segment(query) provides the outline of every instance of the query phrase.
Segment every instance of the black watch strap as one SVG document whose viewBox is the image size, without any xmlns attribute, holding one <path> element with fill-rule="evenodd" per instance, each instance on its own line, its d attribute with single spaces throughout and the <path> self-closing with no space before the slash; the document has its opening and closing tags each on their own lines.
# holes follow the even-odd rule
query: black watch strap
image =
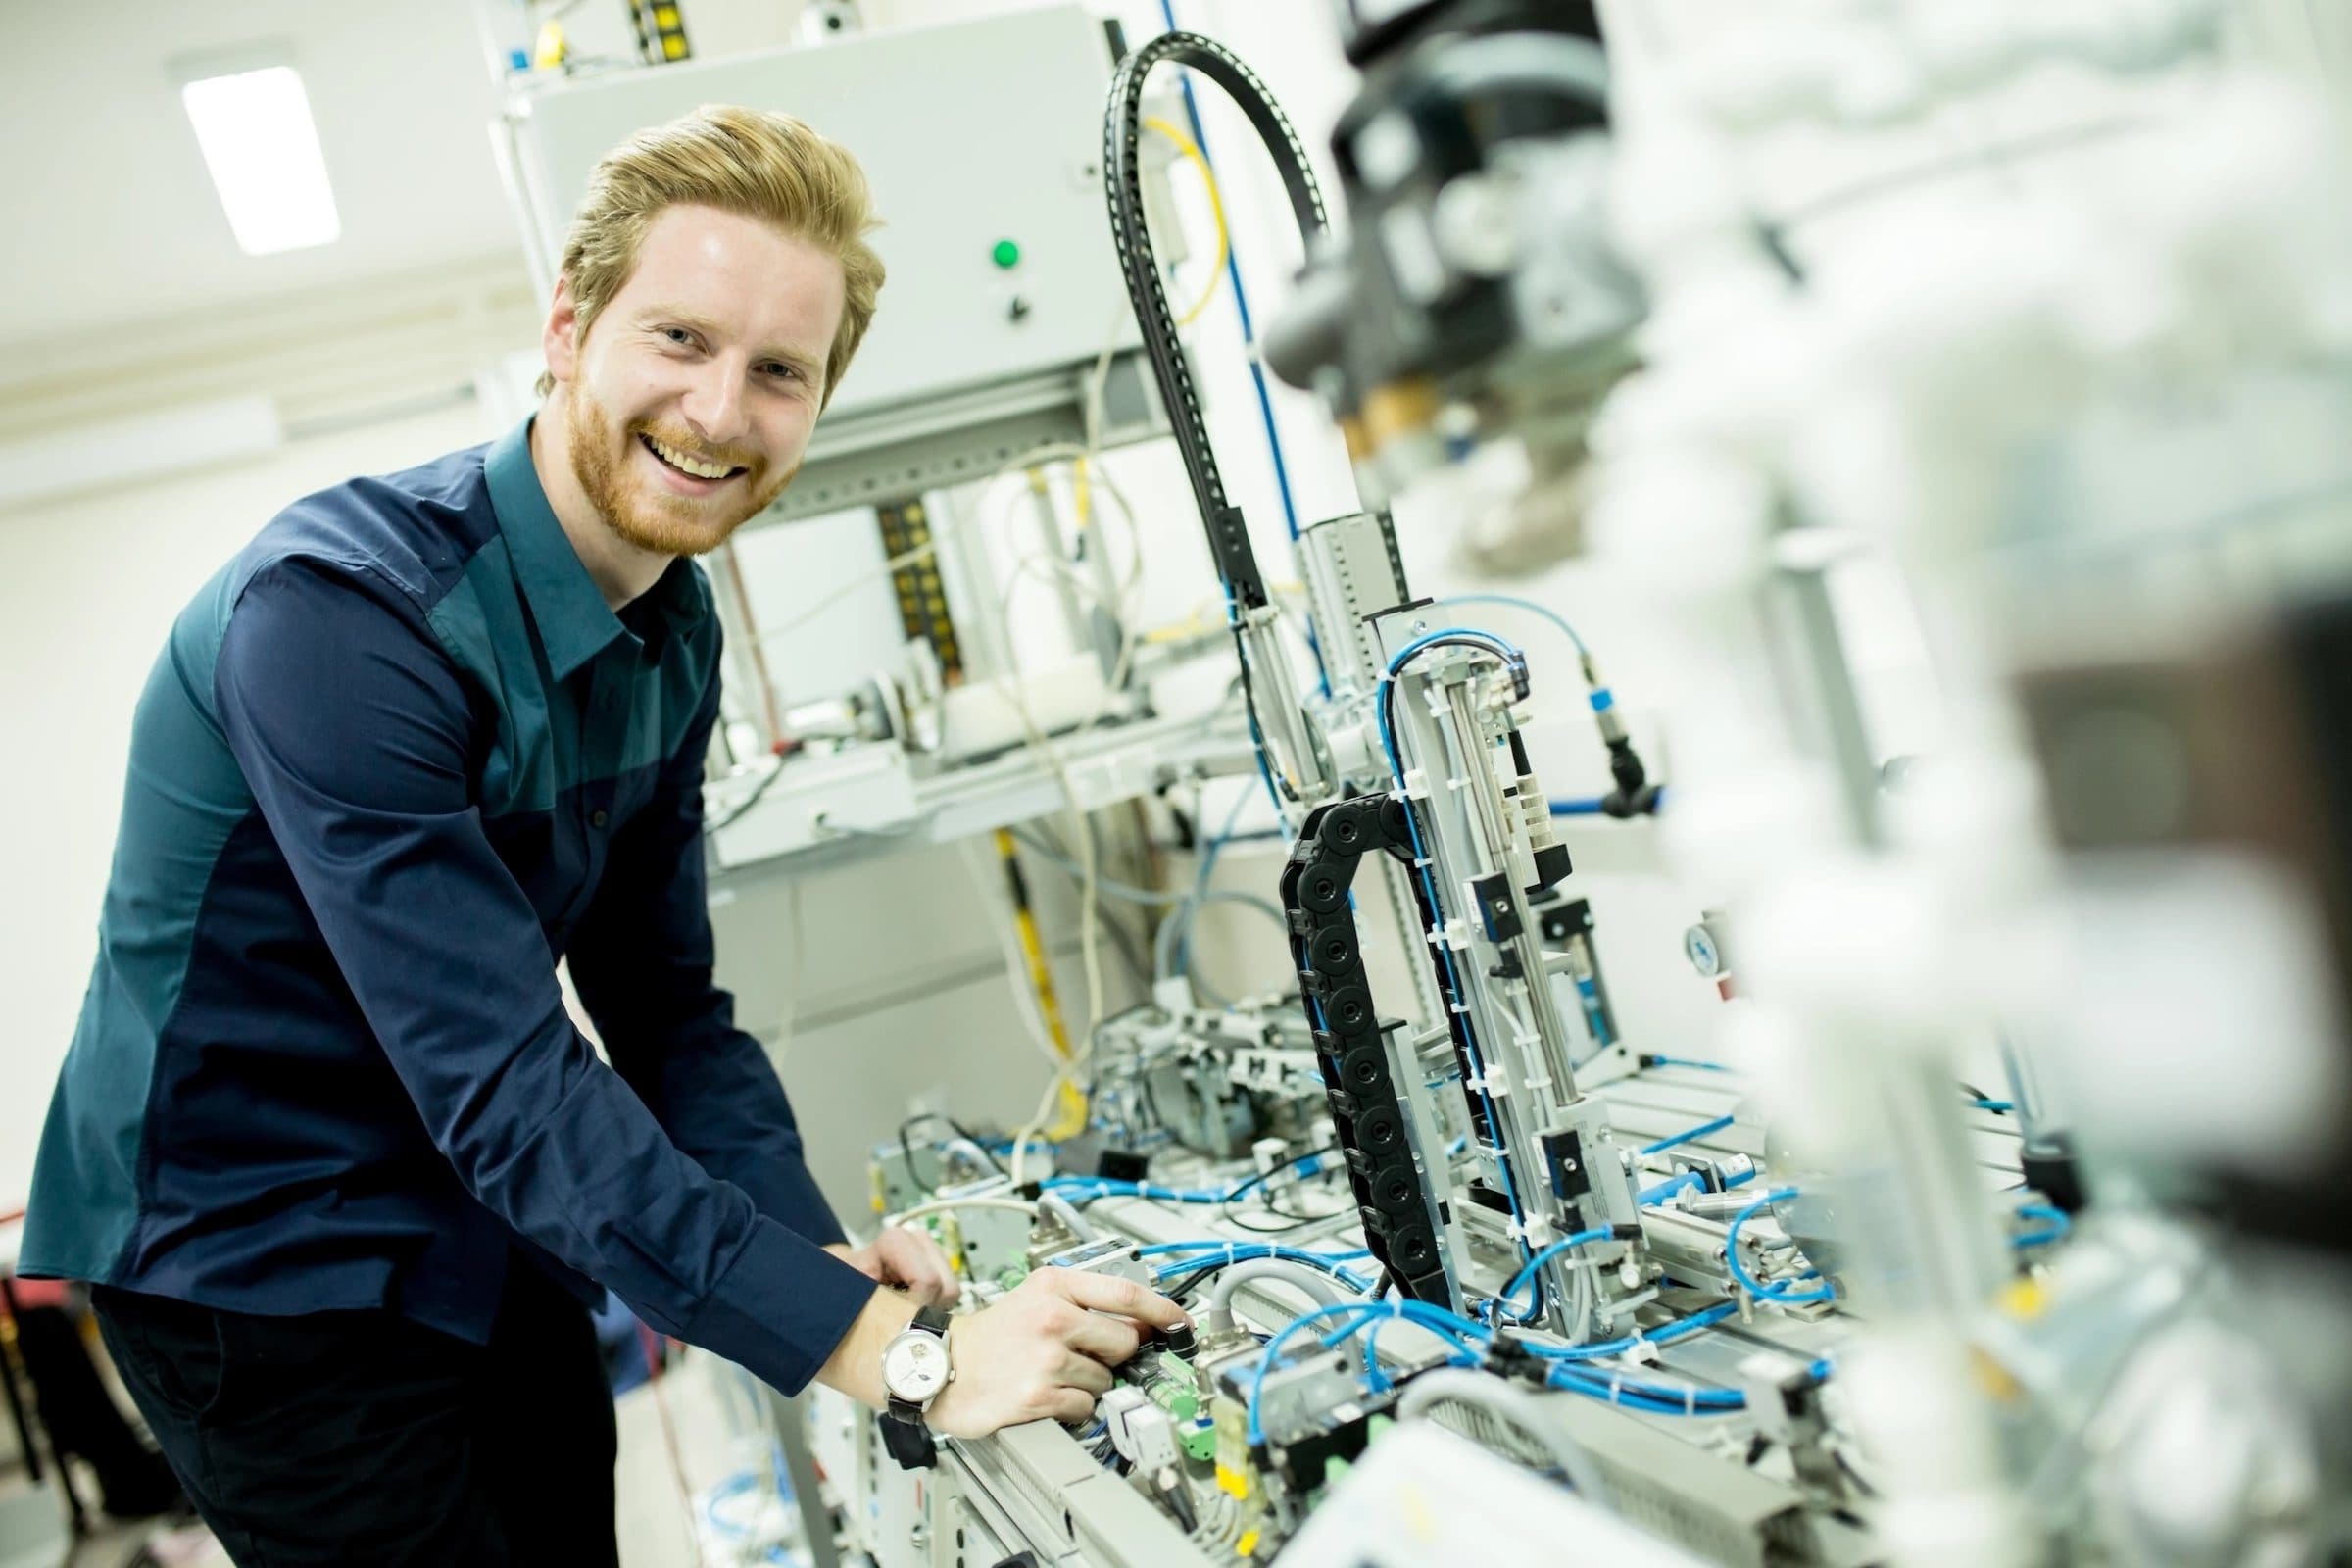
<svg viewBox="0 0 2352 1568">
<path fill-rule="evenodd" d="M 936 1444 L 930 1431 L 918 1418 L 911 1421 L 902 1418 L 895 1412 L 880 1418 L 878 1422 L 885 1448 L 902 1469 L 926 1469 L 935 1467 L 937 1455 Z"/>
</svg>

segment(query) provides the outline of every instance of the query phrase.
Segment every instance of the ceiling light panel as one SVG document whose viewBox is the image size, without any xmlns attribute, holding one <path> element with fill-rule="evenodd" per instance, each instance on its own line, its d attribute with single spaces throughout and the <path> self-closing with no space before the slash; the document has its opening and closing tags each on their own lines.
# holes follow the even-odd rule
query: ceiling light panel
<svg viewBox="0 0 2352 1568">
<path fill-rule="evenodd" d="M 290 65 L 273 65 L 187 80 L 181 87 L 182 98 L 237 243 L 246 254 L 259 256 L 326 244 L 340 237 L 340 222 L 306 90 L 297 71 Z"/>
</svg>

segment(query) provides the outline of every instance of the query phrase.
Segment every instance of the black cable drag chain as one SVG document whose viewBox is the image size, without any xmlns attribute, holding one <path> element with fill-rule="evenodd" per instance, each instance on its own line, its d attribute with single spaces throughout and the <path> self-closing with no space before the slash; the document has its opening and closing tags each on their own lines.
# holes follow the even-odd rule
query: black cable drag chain
<svg viewBox="0 0 2352 1568">
<path fill-rule="evenodd" d="M 1403 802 L 1382 794 L 1368 794 L 1320 807 L 1309 814 L 1281 877 L 1281 893 L 1338 1144 L 1343 1149 L 1369 1250 L 1410 1298 L 1450 1306 L 1451 1295 L 1433 1224 L 1434 1204 L 1412 1156 L 1403 1110 L 1382 1038 L 1399 1023 L 1379 1019 L 1364 967 L 1350 892 L 1365 856 L 1385 852 L 1410 864 L 1412 850 Z"/>
</svg>

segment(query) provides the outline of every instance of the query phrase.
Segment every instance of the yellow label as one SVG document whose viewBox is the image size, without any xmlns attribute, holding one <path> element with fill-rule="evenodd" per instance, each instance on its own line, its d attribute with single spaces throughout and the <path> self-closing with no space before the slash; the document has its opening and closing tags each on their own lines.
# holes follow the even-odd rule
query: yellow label
<svg viewBox="0 0 2352 1568">
<path fill-rule="evenodd" d="M 2006 1314 L 2019 1320 L 2030 1320 L 2040 1317 L 2048 1306 L 2047 1293 L 2038 1281 L 2031 1279 L 2019 1279 L 2006 1286 L 1996 1298 L 1996 1304 Z"/>
<path fill-rule="evenodd" d="M 1969 1351 L 1972 1370 L 1979 1385 L 1987 1395 L 2005 1403 L 2016 1403 L 2024 1397 L 2025 1391 L 2006 1367 L 1982 1348 L 1972 1347 Z"/>
<path fill-rule="evenodd" d="M 1252 1529 L 1243 1535 L 1237 1543 L 1235 1548 L 1237 1555 L 1247 1558 L 1252 1556 L 1259 1542 L 1259 1531 Z"/>
<path fill-rule="evenodd" d="M 1250 1489 L 1248 1476 L 1219 1462 L 1216 1468 L 1216 1480 L 1219 1487 L 1238 1499 L 1248 1499 Z"/>
</svg>

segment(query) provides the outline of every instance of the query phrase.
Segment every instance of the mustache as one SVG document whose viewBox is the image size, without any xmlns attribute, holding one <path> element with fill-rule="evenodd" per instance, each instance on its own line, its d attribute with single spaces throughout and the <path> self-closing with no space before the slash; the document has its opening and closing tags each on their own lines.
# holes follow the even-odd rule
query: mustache
<svg viewBox="0 0 2352 1568">
<path fill-rule="evenodd" d="M 630 424 L 629 433 L 632 437 L 643 435 L 703 462 L 734 467 L 757 468 L 762 466 L 760 454 L 757 450 L 736 446 L 708 444 L 684 429 L 648 421 L 641 421 Z"/>
</svg>

